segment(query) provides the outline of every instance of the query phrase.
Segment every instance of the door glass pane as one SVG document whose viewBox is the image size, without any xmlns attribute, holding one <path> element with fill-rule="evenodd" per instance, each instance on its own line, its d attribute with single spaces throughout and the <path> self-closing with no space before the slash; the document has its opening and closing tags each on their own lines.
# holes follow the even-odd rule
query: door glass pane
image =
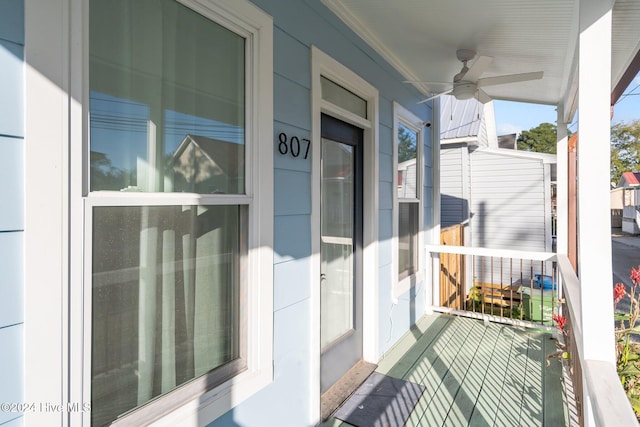
<svg viewBox="0 0 640 427">
<path fill-rule="evenodd" d="M 401 279 L 415 273 L 417 269 L 418 251 L 417 249 L 419 217 L 419 203 L 399 203 L 399 234 L 398 238 L 399 254 L 399 276 Z"/>
<path fill-rule="evenodd" d="M 96 207 L 93 211 L 92 320 L 91 386 L 92 425 L 102 425 L 198 376 L 216 369 L 241 357 L 241 316 L 240 309 L 241 265 L 247 242 L 245 228 L 246 208 L 237 206 L 156 206 L 152 207 Z"/>
<path fill-rule="evenodd" d="M 418 134 L 414 131 L 399 123 L 398 132 L 398 189 L 398 198 L 417 198 L 417 169 L 416 165 L 417 155 L 417 142 Z"/>
<path fill-rule="evenodd" d="M 172 0 L 90 0 L 89 76 L 90 98 L 90 191 L 108 190 L 121 191 L 218 193 L 241 194 L 245 192 L 245 39 Z"/>
<path fill-rule="evenodd" d="M 353 328 L 354 304 L 353 294 L 354 282 L 354 162 L 354 148 L 349 145 L 323 139 L 322 144 L 321 241 L 321 269 L 323 275 L 321 281 L 321 344 L 323 348 Z"/>
</svg>

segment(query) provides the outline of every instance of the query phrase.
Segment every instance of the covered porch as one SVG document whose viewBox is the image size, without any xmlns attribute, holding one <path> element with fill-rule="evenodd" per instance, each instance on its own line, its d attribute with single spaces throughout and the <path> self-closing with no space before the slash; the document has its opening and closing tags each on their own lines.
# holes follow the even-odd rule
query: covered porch
<svg viewBox="0 0 640 427">
<path fill-rule="evenodd" d="M 407 82 L 422 90 L 426 98 L 435 99 L 443 92 L 451 93 L 460 100 L 476 96 L 481 102 L 497 99 L 552 105 L 557 108 L 557 253 L 546 257 L 554 266 L 557 294 L 551 297 L 553 313 L 563 314 L 570 326 L 566 342 L 571 355 L 573 380 L 579 398 L 578 419 L 579 424 L 605 426 L 636 425 L 636 420 L 616 373 L 613 320 L 609 195 L 610 123 L 615 104 L 640 69 L 640 4 L 629 0 L 573 0 L 546 2 L 463 1 L 395 3 L 321 0 L 400 72 Z M 454 313 L 467 307 L 442 309 L 438 286 L 441 254 L 461 254 L 467 249 L 427 244 L 424 259 L 433 259 L 431 310 Z M 543 71 L 543 78 L 485 87 L 478 83 L 484 80 Z M 469 75 L 455 56 L 458 49 L 471 50 L 482 63 Z M 579 135 L 578 147 L 568 139 L 570 124 L 578 124 L 570 130 Z M 503 292 L 503 304 L 514 308 L 513 293 L 506 297 Z M 435 224 L 439 224 L 439 207 L 436 203 L 432 213 Z M 523 313 L 512 314 L 510 323 L 517 326 Z M 500 416 L 483 420 L 490 424 L 508 419 Z M 434 243 L 440 230 L 437 226 L 430 232 Z M 436 172 L 440 166 L 435 155 L 431 165 Z M 487 319 L 496 314 L 482 312 L 477 316 Z M 507 413 L 511 417 L 521 413 L 521 407 Z M 437 194 L 440 190 L 437 178 L 432 191 Z M 511 247 L 494 250 L 518 249 L 515 240 Z M 457 411 L 448 407 L 445 418 Z"/>
</svg>

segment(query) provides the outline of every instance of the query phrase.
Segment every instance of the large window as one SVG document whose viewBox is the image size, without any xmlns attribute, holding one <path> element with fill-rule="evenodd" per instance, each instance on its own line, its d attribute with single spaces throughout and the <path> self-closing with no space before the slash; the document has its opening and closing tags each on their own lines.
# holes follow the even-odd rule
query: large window
<svg viewBox="0 0 640 427">
<path fill-rule="evenodd" d="M 395 226 L 397 241 L 396 252 L 398 283 L 410 282 L 409 278 L 419 272 L 420 236 L 420 214 L 422 207 L 422 192 L 421 188 L 422 162 L 421 156 L 422 137 L 421 122 L 415 116 L 396 103 L 394 107 L 395 119 L 395 151 L 394 155 L 395 163 L 395 180 L 396 188 L 395 201 L 396 221 Z M 406 290 L 407 286 L 399 286 L 396 291 Z"/>
<path fill-rule="evenodd" d="M 173 0 L 89 0 L 89 124 L 86 210 L 90 241 L 91 301 L 91 425 L 104 425 L 133 414 L 139 424 L 222 385 L 231 378 L 252 370 L 249 347 L 266 341 L 262 335 L 269 327 L 256 334 L 254 317 L 263 316 L 269 306 L 256 301 L 249 283 L 266 271 L 259 268 L 269 263 L 257 258 L 270 237 L 268 229 L 260 229 L 260 208 L 270 206 L 270 194 L 262 194 L 261 179 L 270 182 L 271 157 L 263 156 L 256 138 L 263 130 L 256 118 L 256 103 L 272 104 L 272 100 L 257 99 L 264 92 L 253 87 L 259 66 L 254 33 L 219 23 L 209 8 L 196 11 Z M 150 411 L 143 409 L 171 392 L 172 397 Z M 251 160 L 260 158 L 265 169 L 251 168 Z M 263 287 L 261 297 L 270 297 Z M 271 287 L 269 279 L 260 286 Z"/>
</svg>

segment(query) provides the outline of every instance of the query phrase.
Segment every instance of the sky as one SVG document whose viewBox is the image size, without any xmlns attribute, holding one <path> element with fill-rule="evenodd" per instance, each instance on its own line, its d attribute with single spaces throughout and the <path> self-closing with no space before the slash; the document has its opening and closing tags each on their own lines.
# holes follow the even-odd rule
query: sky
<svg viewBox="0 0 640 427">
<path fill-rule="evenodd" d="M 543 105 L 519 103 L 495 100 L 494 105 L 496 119 L 497 133 L 499 135 L 519 133 L 523 130 L 528 130 L 535 127 L 544 122 L 555 124 L 557 119 L 557 115 L 555 106 L 547 106 Z M 612 120 L 612 124 L 623 122 L 629 122 L 635 119 L 640 120 L 640 72 L 625 91 L 616 105 L 614 109 L 614 116 Z M 571 123 L 569 129 L 574 133 L 577 129 L 577 123 Z"/>
</svg>

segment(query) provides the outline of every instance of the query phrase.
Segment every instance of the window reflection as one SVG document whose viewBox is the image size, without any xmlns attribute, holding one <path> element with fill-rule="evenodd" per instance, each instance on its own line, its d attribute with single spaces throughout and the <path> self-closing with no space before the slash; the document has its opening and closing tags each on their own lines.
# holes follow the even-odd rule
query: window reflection
<svg viewBox="0 0 640 427">
<path fill-rule="evenodd" d="M 92 0 L 90 10 L 90 191 L 188 192 L 244 194 L 245 94 L 245 39 L 172 0 Z"/>
<path fill-rule="evenodd" d="M 398 132 L 398 198 L 417 198 L 417 171 L 416 167 L 417 151 L 417 133 L 400 124 Z"/>
</svg>

